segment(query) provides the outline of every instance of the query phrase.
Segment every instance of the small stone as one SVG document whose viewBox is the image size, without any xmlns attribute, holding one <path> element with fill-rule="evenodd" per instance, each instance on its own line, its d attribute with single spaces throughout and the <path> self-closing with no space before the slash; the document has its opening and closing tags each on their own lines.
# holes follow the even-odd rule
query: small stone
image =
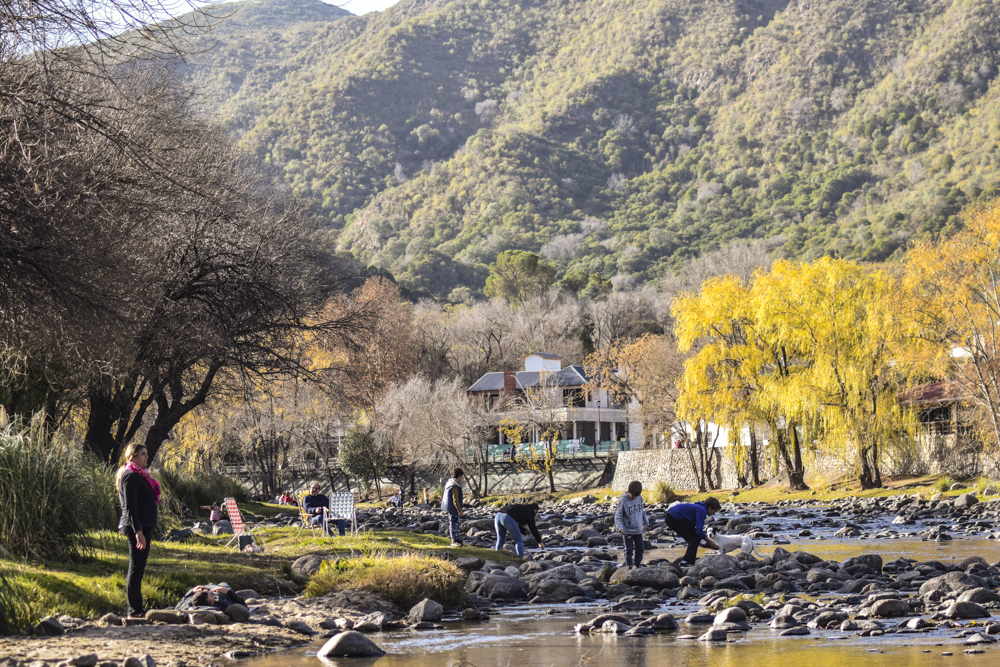
<svg viewBox="0 0 1000 667">
<path fill-rule="evenodd" d="M 193 625 L 216 625 L 217 623 L 215 613 L 211 611 L 193 611 L 188 614 L 189 618 L 189 623 Z"/>
<path fill-rule="evenodd" d="M 183 624 L 189 622 L 189 616 L 187 613 L 175 610 L 166 609 L 164 610 L 151 610 L 147 611 L 145 618 L 151 622 L 155 623 L 176 624 Z"/>
<path fill-rule="evenodd" d="M 293 619 L 284 623 L 284 627 L 285 627 L 301 634 L 308 635 L 319 634 L 307 624 L 301 620 Z"/>
<path fill-rule="evenodd" d="M 100 617 L 97 624 L 106 627 L 117 626 L 124 626 L 124 622 L 121 617 L 113 613 L 107 613 Z"/>
<path fill-rule="evenodd" d="M 93 653 L 76 657 L 69 660 L 67 663 L 73 667 L 96 667 L 99 661 L 98 655 Z"/>
<path fill-rule="evenodd" d="M 797 636 L 808 635 L 812 632 L 806 627 L 800 626 L 789 628 L 784 630 L 779 633 L 779 636 Z"/>
<path fill-rule="evenodd" d="M 241 604 L 231 604 L 224 612 L 233 623 L 243 623 L 248 621 L 250 617 L 250 612 L 249 608 Z"/>
<path fill-rule="evenodd" d="M 728 634 L 725 630 L 717 629 L 713 629 L 698 637 L 698 641 L 710 642 L 721 641 L 726 641 L 728 638 Z"/>
<path fill-rule="evenodd" d="M 57 636 L 61 635 L 65 632 L 65 628 L 55 617 L 47 616 L 40 620 L 35 626 L 35 633 L 41 636 Z"/>
</svg>

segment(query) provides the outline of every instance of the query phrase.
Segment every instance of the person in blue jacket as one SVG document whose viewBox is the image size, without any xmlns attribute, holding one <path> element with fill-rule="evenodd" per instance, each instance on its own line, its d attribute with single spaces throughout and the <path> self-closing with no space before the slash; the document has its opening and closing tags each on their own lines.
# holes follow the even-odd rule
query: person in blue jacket
<svg viewBox="0 0 1000 667">
<path fill-rule="evenodd" d="M 702 541 L 711 549 L 718 549 L 718 545 L 706 535 L 704 526 L 706 518 L 715 515 L 721 508 L 720 502 L 713 496 L 704 501 L 693 503 L 679 503 L 672 506 L 668 509 L 665 520 L 667 526 L 687 542 L 687 549 L 680 565 L 685 566 L 693 565 L 697 557 L 697 550 Z"/>
</svg>

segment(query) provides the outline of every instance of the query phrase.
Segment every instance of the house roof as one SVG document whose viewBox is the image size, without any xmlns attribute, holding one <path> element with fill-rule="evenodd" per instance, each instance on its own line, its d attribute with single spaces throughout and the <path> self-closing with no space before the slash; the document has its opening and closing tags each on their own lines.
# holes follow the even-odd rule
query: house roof
<svg viewBox="0 0 1000 667">
<path fill-rule="evenodd" d="M 526 355 L 522 359 L 526 358 L 530 356 L 537 356 L 546 359 L 562 360 L 564 358 L 556 354 L 535 352 L 531 352 Z"/>
<path fill-rule="evenodd" d="M 515 374 L 517 388 L 523 390 L 544 383 L 545 386 L 578 387 L 586 385 L 589 381 L 585 374 L 583 366 L 571 365 L 559 371 L 522 371 Z M 469 392 L 491 392 L 504 391 L 504 372 L 492 372 L 484 375 L 466 391 Z"/>
<path fill-rule="evenodd" d="M 960 385 L 951 381 L 938 381 L 914 387 L 898 395 L 901 403 L 907 405 L 913 405 L 920 406 L 953 403 L 965 399 L 967 395 Z"/>
</svg>

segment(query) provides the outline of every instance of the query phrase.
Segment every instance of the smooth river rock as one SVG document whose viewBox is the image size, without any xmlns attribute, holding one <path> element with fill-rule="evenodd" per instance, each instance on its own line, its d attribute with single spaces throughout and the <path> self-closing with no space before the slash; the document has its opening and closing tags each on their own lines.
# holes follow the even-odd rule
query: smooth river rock
<svg viewBox="0 0 1000 667">
<path fill-rule="evenodd" d="M 340 657 L 376 657 L 385 655 L 384 651 L 364 635 L 352 630 L 338 634 L 326 642 L 317 654 L 317 658 Z"/>
</svg>

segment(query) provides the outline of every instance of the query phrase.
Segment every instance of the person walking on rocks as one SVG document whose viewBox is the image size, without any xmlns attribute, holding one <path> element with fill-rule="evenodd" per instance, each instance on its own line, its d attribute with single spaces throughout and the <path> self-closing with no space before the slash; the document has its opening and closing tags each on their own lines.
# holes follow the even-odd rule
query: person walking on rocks
<svg viewBox="0 0 1000 667">
<path fill-rule="evenodd" d="M 642 484 L 638 481 L 632 481 L 628 486 L 627 490 L 621 497 L 617 505 L 615 513 L 615 528 L 624 536 L 625 556 L 625 567 L 642 567 L 642 560 L 644 552 L 643 531 L 649 524 L 648 518 L 644 509 L 641 495 L 642 491 Z"/>
<path fill-rule="evenodd" d="M 495 517 L 495 528 L 497 535 L 497 542 L 494 549 L 498 551 L 503 549 L 508 533 L 512 536 L 515 544 L 515 550 L 519 558 L 524 558 L 525 552 L 521 527 L 526 526 L 537 542 L 540 549 L 546 549 L 536 526 L 535 519 L 540 510 L 538 504 L 534 503 L 527 504 L 509 504 L 502 507 Z"/>
<path fill-rule="evenodd" d="M 669 508 L 666 515 L 666 525 L 687 542 L 687 549 L 680 565 L 685 566 L 693 565 L 697 557 L 697 550 L 703 540 L 709 549 L 718 549 L 718 545 L 706 535 L 704 526 L 706 518 L 714 515 L 722 508 L 720 503 L 715 497 L 710 497 L 704 501 L 693 503 L 677 503 Z"/>
<path fill-rule="evenodd" d="M 116 484 L 122 512 L 119 523 L 119 531 L 126 536 L 129 547 L 129 563 L 125 586 L 128 618 L 139 618 L 145 615 L 141 586 L 149 554 L 150 544 L 157 525 L 160 484 L 148 473 L 148 455 L 146 446 L 132 442 L 125 450 L 123 457 L 127 462 L 117 471 Z"/>
<path fill-rule="evenodd" d="M 449 535 L 452 541 L 450 547 L 462 547 L 462 537 L 460 528 L 461 519 L 464 515 L 463 506 L 463 493 L 461 485 L 464 478 L 464 472 L 459 468 L 455 468 L 452 476 L 445 485 L 442 503 L 442 508 L 449 514 Z"/>
</svg>

